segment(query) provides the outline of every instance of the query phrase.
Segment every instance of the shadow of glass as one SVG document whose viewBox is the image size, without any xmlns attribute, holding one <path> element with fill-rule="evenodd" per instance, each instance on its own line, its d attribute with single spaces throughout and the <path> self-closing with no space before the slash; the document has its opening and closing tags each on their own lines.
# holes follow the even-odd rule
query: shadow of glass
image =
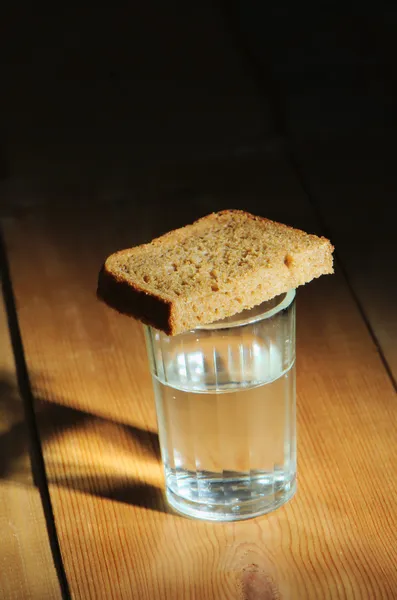
<svg viewBox="0 0 397 600">
<path fill-rule="evenodd" d="M 117 449 L 118 444 L 124 451 L 126 446 L 126 436 L 132 441 L 132 447 L 137 446 L 144 455 L 157 461 L 161 461 L 158 437 L 156 432 L 131 425 L 117 423 L 99 416 L 64 405 L 59 402 L 50 402 L 36 396 L 34 403 L 35 412 L 40 438 L 41 448 L 55 436 L 86 426 L 89 422 L 94 421 L 99 431 L 107 437 L 104 441 L 112 449 Z M 32 484 L 32 476 L 25 461 L 30 460 L 31 469 L 34 474 L 38 466 L 34 455 L 31 451 L 31 436 L 35 434 L 29 421 L 25 416 L 24 406 L 16 385 L 7 373 L 0 373 L 0 414 L 1 418 L 0 439 L 0 478 L 28 484 Z M 62 465 L 62 473 L 52 464 L 47 482 L 88 494 L 163 512 L 173 512 L 168 507 L 163 491 L 155 486 L 132 478 L 128 475 L 96 473 L 93 464 L 84 474 L 84 466 Z"/>
<path fill-rule="evenodd" d="M 57 475 L 49 480 L 50 484 L 98 497 L 126 504 L 142 507 L 160 512 L 176 514 L 168 505 L 164 491 L 158 487 L 153 485 L 128 476 L 124 476 L 112 473 L 106 474 L 95 474 L 90 469 L 90 475 L 81 473 L 81 469 L 72 464 L 64 467 L 65 475 Z"/>
<path fill-rule="evenodd" d="M 99 429 L 102 425 L 113 423 L 117 426 L 118 435 L 113 435 L 111 440 L 113 445 L 121 443 L 124 435 L 130 438 L 148 455 L 160 461 L 161 457 L 158 436 L 157 432 L 144 429 L 137 426 L 121 423 L 68 406 L 55 401 L 49 402 L 38 397 L 35 397 L 35 411 L 37 420 L 39 424 L 40 438 L 43 443 L 55 435 L 59 435 L 68 430 L 77 428 L 86 424 L 87 422 L 95 420 Z"/>
</svg>

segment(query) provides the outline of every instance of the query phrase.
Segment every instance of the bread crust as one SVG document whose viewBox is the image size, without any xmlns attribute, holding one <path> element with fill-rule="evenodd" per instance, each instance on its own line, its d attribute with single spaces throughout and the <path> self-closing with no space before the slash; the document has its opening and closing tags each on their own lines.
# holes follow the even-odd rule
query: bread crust
<svg viewBox="0 0 397 600">
<path fill-rule="evenodd" d="M 144 323 L 152 326 L 163 331 L 168 335 L 172 335 L 174 329 L 172 315 L 172 302 L 168 301 L 142 289 L 134 283 L 124 280 L 116 274 L 109 271 L 105 263 L 100 271 L 98 280 L 97 297 L 122 314 L 135 317 Z"/>
</svg>

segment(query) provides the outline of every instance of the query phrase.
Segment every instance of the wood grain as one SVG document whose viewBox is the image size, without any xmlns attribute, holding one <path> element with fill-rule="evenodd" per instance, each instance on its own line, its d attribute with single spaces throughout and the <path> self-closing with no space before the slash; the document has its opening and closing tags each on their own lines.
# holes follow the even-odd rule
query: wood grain
<svg viewBox="0 0 397 600">
<path fill-rule="evenodd" d="M 397 193 L 397 177 L 395 169 L 395 138 L 382 132 L 383 135 L 347 138 L 343 135 L 337 140 L 298 145 L 299 163 L 313 198 L 329 229 L 334 233 L 337 249 L 346 268 L 348 275 L 376 338 L 381 348 L 397 386 L 397 284 L 396 269 L 393 259 L 395 252 L 395 200 Z"/>
<path fill-rule="evenodd" d="M 58 600 L 61 594 L 51 552 L 43 510 L 39 492 L 34 485 L 29 456 L 29 432 L 25 420 L 23 404 L 18 392 L 14 361 L 9 338 L 7 321 L 2 296 L 0 302 L 0 494 L 0 529 L 1 533 L 0 554 L 0 597 L 4 600 Z"/>
<path fill-rule="evenodd" d="M 299 479 L 297 496 L 287 505 L 270 515 L 247 522 L 220 524 L 196 522 L 171 513 L 163 500 L 163 477 L 159 460 L 155 410 L 141 327 L 133 321 L 114 313 L 95 299 L 96 276 L 104 256 L 117 248 L 140 241 L 188 217 L 227 205 L 253 210 L 316 231 L 312 214 L 289 171 L 278 161 L 269 164 L 261 160 L 217 166 L 212 180 L 207 170 L 199 189 L 203 195 L 193 195 L 181 214 L 176 211 L 177 202 L 114 205 L 113 210 L 101 207 L 47 211 L 6 220 L 5 231 L 24 344 L 35 395 L 38 419 L 63 560 L 73 595 L 77 599 L 163 599 L 178 600 L 341 599 L 394 598 L 397 587 L 397 499 L 397 407 L 395 394 L 379 356 L 342 276 L 325 277 L 298 291 L 298 432 Z"/>
</svg>

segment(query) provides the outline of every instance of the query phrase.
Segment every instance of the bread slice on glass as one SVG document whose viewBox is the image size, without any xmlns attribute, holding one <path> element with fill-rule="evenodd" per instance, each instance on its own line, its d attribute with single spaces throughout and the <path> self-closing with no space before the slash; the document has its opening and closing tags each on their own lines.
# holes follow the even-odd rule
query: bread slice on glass
<svg viewBox="0 0 397 600">
<path fill-rule="evenodd" d="M 108 257 L 100 272 L 98 286 L 98 297 L 120 312 L 134 317 L 170 335 L 175 335 L 236 314 L 319 277 L 333 272 L 333 246 L 326 238 L 308 234 L 300 230 L 238 210 L 225 210 L 203 217 L 192 224 L 170 232 L 146 244 L 117 252 Z"/>
</svg>

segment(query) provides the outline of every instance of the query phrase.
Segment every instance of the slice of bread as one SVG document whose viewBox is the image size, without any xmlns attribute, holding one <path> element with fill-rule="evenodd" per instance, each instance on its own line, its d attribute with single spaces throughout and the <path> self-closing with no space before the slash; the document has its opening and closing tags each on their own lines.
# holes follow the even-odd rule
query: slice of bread
<svg viewBox="0 0 397 600">
<path fill-rule="evenodd" d="M 225 210 L 202 218 L 190 225 L 170 232 L 146 244 L 117 252 L 107 259 L 99 275 L 98 297 L 120 312 L 133 316 L 169 335 L 175 335 L 218 320 L 231 316 L 261 303 L 324 274 L 333 272 L 333 246 L 327 239 L 315 236 L 279 223 L 238 210 Z"/>
</svg>

